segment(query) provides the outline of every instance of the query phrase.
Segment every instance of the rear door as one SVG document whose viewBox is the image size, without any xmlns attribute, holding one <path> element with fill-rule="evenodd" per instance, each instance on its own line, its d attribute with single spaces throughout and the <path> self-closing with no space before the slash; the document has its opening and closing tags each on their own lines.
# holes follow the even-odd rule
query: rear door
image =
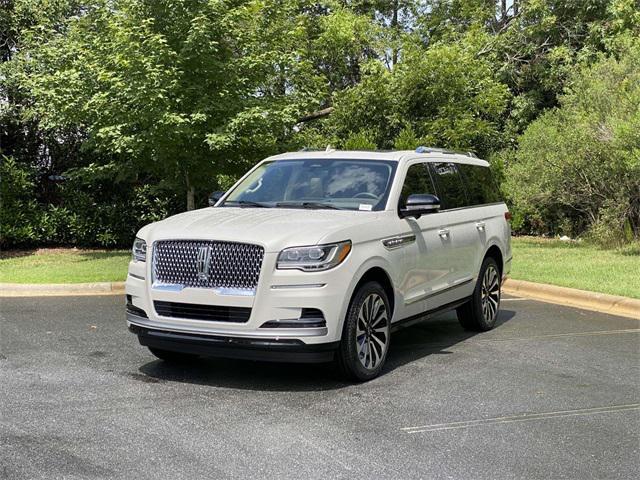
<svg viewBox="0 0 640 480">
<path fill-rule="evenodd" d="M 465 183 L 470 205 L 475 212 L 476 240 L 476 267 L 479 271 L 480 265 L 491 239 L 498 239 L 509 238 L 508 224 L 505 222 L 504 215 L 503 201 L 497 185 L 488 166 L 468 164 L 458 164 L 458 168 Z"/>
<path fill-rule="evenodd" d="M 473 290 L 476 273 L 476 260 L 478 253 L 478 244 L 475 209 L 469 207 L 469 200 L 463 180 L 456 163 L 452 162 L 442 161 L 429 163 L 430 168 L 441 203 L 441 209 L 439 213 L 435 214 L 439 219 L 438 239 L 442 244 L 442 251 L 446 253 L 446 261 L 448 268 L 446 280 L 441 286 L 442 294 L 432 300 L 436 307 L 459 299 L 470 294 Z"/>
</svg>

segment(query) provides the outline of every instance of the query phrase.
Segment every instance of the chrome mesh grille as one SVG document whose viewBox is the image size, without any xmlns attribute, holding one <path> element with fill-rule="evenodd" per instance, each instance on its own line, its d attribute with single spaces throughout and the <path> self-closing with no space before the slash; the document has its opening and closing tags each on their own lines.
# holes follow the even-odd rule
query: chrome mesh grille
<svg viewBox="0 0 640 480">
<path fill-rule="evenodd" d="M 176 285 L 199 288 L 223 288 L 247 290 L 255 290 L 258 281 L 264 253 L 263 247 L 257 245 L 231 242 L 190 240 L 155 241 L 153 249 L 153 265 L 154 283 Z M 208 247 L 209 251 L 208 271 L 206 276 L 202 274 L 203 264 L 198 259 L 199 255 L 202 260 L 201 250 Z"/>
</svg>

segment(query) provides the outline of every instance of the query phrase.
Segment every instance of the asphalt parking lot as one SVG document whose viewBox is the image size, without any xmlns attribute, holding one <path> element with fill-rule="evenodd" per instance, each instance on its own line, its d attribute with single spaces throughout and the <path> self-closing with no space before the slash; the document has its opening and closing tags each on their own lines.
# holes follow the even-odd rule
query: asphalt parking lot
<svg viewBox="0 0 640 480">
<path fill-rule="evenodd" d="M 370 383 L 350 385 L 339 381 L 329 366 L 267 364 L 226 360 L 207 360 L 192 366 L 167 366 L 142 348 L 125 327 L 123 298 L 115 296 L 82 297 L 0 298 L 0 479 L 102 478 L 458 478 L 462 479 L 531 478 L 637 478 L 640 455 L 640 321 L 520 299 L 504 299 L 497 329 L 474 336 L 463 331 L 450 313 L 396 333 L 385 374 Z"/>
</svg>

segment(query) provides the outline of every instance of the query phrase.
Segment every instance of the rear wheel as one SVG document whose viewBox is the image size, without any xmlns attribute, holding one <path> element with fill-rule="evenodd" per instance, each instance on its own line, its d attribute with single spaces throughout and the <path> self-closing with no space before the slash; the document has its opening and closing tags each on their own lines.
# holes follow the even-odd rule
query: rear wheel
<svg viewBox="0 0 640 480">
<path fill-rule="evenodd" d="M 383 288 L 379 283 L 372 281 L 361 286 L 355 294 L 350 304 L 344 324 L 342 338 L 337 354 L 338 364 L 343 374 L 351 380 L 364 381 L 374 378 L 380 374 L 385 362 L 390 342 L 390 330 L 391 314 L 389 300 Z"/>
<path fill-rule="evenodd" d="M 148 347 L 149 350 L 153 355 L 162 360 L 171 363 L 187 363 L 192 361 L 196 359 L 197 355 L 183 353 L 166 350 L 150 347 Z"/>
<path fill-rule="evenodd" d="M 478 280 L 471 299 L 468 302 L 457 308 L 457 315 L 460 323 L 466 330 L 481 331 L 486 331 L 492 329 L 495 324 L 499 310 L 501 293 L 501 279 L 498 266 L 494 258 L 486 257 L 480 270 Z"/>
</svg>

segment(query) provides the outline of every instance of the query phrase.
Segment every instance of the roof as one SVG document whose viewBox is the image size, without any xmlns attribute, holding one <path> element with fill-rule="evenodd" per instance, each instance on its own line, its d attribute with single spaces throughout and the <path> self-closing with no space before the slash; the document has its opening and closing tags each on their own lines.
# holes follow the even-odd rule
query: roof
<svg viewBox="0 0 640 480">
<path fill-rule="evenodd" d="M 284 160 L 303 159 L 326 160 L 341 160 L 354 159 L 371 160 L 404 161 L 418 158 L 427 161 L 433 161 L 444 160 L 457 163 L 462 163 L 486 166 L 490 165 L 484 160 L 463 154 L 444 151 L 430 151 L 423 153 L 418 153 L 412 150 L 384 151 L 376 151 L 324 150 L 317 151 L 303 151 L 283 153 L 269 157 L 267 160 Z"/>
</svg>

